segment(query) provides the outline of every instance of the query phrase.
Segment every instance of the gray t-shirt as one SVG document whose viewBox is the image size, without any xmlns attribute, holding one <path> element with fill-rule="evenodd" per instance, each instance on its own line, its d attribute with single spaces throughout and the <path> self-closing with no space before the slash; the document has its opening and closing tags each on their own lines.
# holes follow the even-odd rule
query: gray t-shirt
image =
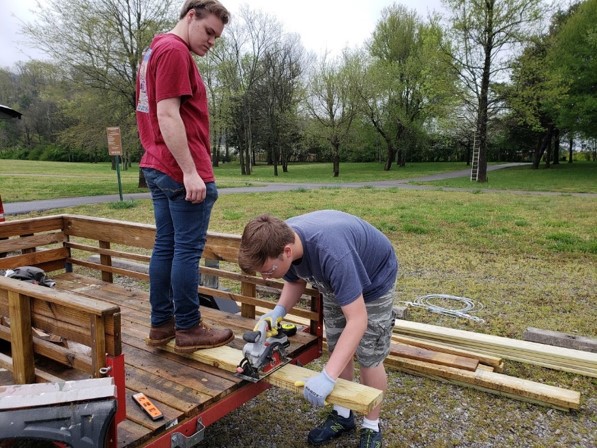
<svg viewBox="0 0 597 448">
<path fill-rule="evenodd" d="M 398 269 L 398 262 L 392 244 L 386 236 L 370 224 L 355 216 L 335 210 L 322 210 L 287 219 L 286 223 L 299 235 L 303 246 L 303 257 L 292 264 L 284 279 L 291 282 L 300 278 L 318 288 L 321 293 L 333 293 L 340 306 L 348 305 L 362 293 L 366 302 L 374 301 L 394 287 Z"/>
</svg>

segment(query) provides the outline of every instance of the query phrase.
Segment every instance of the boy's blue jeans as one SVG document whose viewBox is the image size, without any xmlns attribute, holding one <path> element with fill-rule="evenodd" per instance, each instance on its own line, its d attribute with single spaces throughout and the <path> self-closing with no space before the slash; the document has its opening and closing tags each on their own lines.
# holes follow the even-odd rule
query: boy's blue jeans
<svg viewBox="0 0 597 448">
<path fill-rule="evenodd" d="M 186 191 L 183 184 L 177 182 L 169 176 L 155 169 L 143 168 L 143 173 L 152 196 L 156 228 L 156 238 L 149 266 L 150 286 L 151 326 L 159 326 L 174 316 L 176 329 L 187 329 L 197 325 L 200 319 L 198 287 L 200 281 L 199 262 L 203 252 L 212 208 L 218 197 L 217 187 L 214 182 L 206 183 L 207 190 L 205 201 L 195 204 L 185 200 Z"/>
</svg>

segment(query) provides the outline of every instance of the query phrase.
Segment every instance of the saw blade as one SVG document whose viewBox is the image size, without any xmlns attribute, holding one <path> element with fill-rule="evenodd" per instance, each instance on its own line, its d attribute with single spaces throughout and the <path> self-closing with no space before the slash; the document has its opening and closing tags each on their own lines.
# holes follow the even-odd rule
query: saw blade
<svg viewBox="0 0 597 448">
<path fill-rule="evenodd" d="M 251 376 L 237 371 L 234 375 L 240 378 L 251 382 L 256 383 L 260 381 L 285 365 L 289 363 L 291 359 L 285 356 L 280 358 L 280 361 L 273 366 L 268 368 L 267 370 L 261 370 L 253 369 L 256 373 L 257 377 Z"/>
</svg>

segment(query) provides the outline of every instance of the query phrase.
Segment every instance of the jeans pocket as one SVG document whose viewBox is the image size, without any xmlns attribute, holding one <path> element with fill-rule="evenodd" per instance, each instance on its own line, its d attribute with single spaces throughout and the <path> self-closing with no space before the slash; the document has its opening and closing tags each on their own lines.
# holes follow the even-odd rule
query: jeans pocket
<svg viewBox="0 0 597 448">
<path fill-rule="evenodd" d="M 184 185 L 176 181 L 166 174 L 154 169 L 143 170 L 149 187 L 157 188 L 171 200 L 185 200 L 186 192 Z"/>
</svg>

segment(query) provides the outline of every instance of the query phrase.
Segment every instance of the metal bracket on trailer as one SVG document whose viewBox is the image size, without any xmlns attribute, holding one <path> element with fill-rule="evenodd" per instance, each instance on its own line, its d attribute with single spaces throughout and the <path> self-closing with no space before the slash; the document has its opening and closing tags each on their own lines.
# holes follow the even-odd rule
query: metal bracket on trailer
<svg viewBox="0 0 597 448">
<path fill-rule="evenodd" d="M 195 433 L 188 437 L 183 434 L 179 432 L 172 434 L 171 439 L 171 448 L 190 448 L 194 446 L 203 441 L 206 427 L 203 424 L 202 420 L 199 417 L 197 420 L 197 429 Z"/>
</svg>

